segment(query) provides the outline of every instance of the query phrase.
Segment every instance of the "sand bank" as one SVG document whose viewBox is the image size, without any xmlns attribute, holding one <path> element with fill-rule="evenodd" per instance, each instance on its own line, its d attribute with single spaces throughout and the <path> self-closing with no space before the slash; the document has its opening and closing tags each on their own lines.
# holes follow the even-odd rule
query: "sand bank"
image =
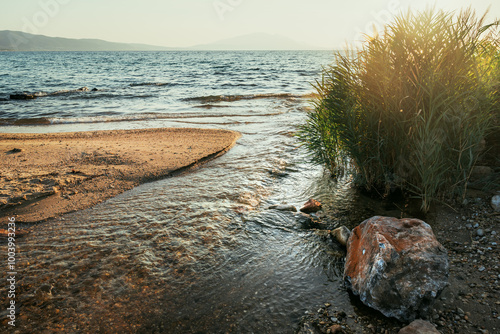
<svg viewBox="0 0 500 334">
<path fill-rule="evenodd" d="M 143 183 L 167 177 L 180 170 L 191 167 L 223 154 L 232 147 L 240 135 L 234 131 L 181 128 L 168 129 L 123 130 L 109 131 L 44 134 L 0 134 L 0 227 L 5 227 L 8 217 L 15 217 L 17 222 L 33 223 L 74 211 L 90 207 Z"/>
</svg>

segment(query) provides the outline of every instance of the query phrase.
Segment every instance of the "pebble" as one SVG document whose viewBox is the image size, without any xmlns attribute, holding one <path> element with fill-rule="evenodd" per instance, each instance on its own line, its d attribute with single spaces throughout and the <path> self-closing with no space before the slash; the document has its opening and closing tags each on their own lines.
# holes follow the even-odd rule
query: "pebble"
<svg viewBox="0 0 500 334">
<path fill-rule="evenodd" d="M 480 266 L 478 270 L 481 272 L 485 271 L 487 269 L 483 266 L 481 266 L 481 268 Z"/>
<path fill-rule="evenodd" d="M 497 235 L 497 232 L 496 231 L 492 231 L 491 234 L 493 236 Z"/>
<path fill-rule="evenodd" d="M 478 228 L 479 226 L 479 224 L 477 223 L 476 224 L 475 223 L 473 227 L 475 228 Z"/>
<path fill-rule="evenodd" d="M 484 236 L 484 231 L 482 229 L 478 229 L 476 232 L 477 236 L 481 237 Z"/>
<path fill-rule="evenodd" d="M 471 229 L 473 228 L 472 224 L 468 223 L 470 224 L 466 224 L 466 228 L 470 230 Z"/>
</svg>

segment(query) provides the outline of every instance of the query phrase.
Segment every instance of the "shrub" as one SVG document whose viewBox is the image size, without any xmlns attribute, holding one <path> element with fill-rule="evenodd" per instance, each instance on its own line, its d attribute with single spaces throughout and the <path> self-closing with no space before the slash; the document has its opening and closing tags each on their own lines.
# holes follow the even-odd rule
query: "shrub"
<svg viewBox="0 0 500 334">
<path fill-rule="evenodd" d="M 386 193 L 397 187 L 422 201 L 422 210 L 427 211 L 432 200 L 464 194 L 470 173 L 481 151 L 481 143 L 492 127 L 495 89 L 498 85 L 499 49 L 491 29 L 484 29 L 484 16 L 478 19 L 471 10 L 462 11 L 458 15 L 430 9 L 416 13 L 409 12 L 400 16 L 381 33 L 367 39 L 360 49 L 336 53 L 334 63 L 323 71 L 322 79 L 315 84 L 318 96 L 305 124 L 300 127 L 299 138 L 308 149 L 314 162 L 325 164 L 335 177 L 352 171 L 357 185 Z"/>
</svg>

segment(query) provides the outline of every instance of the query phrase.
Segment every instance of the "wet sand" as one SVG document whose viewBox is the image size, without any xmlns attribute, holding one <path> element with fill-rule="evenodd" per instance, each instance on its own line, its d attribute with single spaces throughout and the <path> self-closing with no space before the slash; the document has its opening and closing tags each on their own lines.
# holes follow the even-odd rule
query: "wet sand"
<svg viewBox="0 0 500 334">
<path fill-rule="evenodd" d="M 15 217 L 17 223 L 35 223 L 70 212 L 88 208 L 143 183 L 168 177 L 179 171 L 195 166 L 225 153 L 234 145 L 240 134 L 232 131 L 182 128 L 155 129 L 39 134 L 0 134 L 0 223 L 0 227 L 5 228 L 8 217 Z"/>
</svg>

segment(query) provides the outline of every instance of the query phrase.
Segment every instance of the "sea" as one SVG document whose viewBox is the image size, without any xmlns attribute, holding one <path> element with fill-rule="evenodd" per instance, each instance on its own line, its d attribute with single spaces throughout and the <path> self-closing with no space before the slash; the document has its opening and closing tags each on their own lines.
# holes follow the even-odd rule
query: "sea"
<svg viewBox="0 0 500 334">
<path fill-rule="evenodd" d="M 261 114 L 276 113 L 278 105 L 290 100 L 307 98 L 314 90 L 312 85 L 319 76 L 322 66 L 332 61 L 333 51 L 254 51 L 239 52 L 201 51 L 195 52 L 172 52 L 0 52 L 0 125 L 3 131 L 22 131 L 22 125 L 52 125 L 65 124 L 69 128 L 95 128 L 97 123 L 122 122 L 108 127 L 126 127 L 126 122 L 141 121 L 141 128 L 153 122 L 159 125 L 185 120 L 191 124 L 213 123 L 208 118 L 221 118 L 227 120 L 239 120 Z M 36 96 L 36 100 L 25 101 L 11 100 L 9 95 L 25 93 Z M 276 106 L 274 110 L 266 108 L 271 104 Z"/>
<path fill-rule="evenodd" d="M 16 328 L 19 333 L 51 332 L 56 333 L 294 333 L 305 315 L 328 303 L 347 312 L 358 312 L 343 284 L 344 250 L 328 237 L 328 230 L 343 225 L 351 228 L 375 214 L 399 215 L 398 208 L 365 196 L 354 189 L 349 176 L 335 181 L 322 166 L 314 165 L 294 134 L 313 108 L 314 86 L 324 68 L 333 61 L 333 51 L 180 51 L 170 52 L 0 52 L 0 133 L 37 133 L 175 127 L 230 129 L 243 135 L 228 153 L 199 167 L 176 176 L 142 185 L 89 209 L 65 215 L 34 226 L 31 234 L 18 240 L 16 301 L 18 306 Z M 297 213 L 269 209 L 271 205 L 287 204 L 299 207 L 312 197 L 324 204 L 315 224 Z M 7 305 L 7 284 L 0 284 L 0 304 Z M 11 95 L 32 94 L 34 99 L 16 100 Z M 7 244 L 0 244 L 0 254 L 7 254 Z M 3 306 L 0 313 L 4 319 L 7 314 Z"/>
</svg>

